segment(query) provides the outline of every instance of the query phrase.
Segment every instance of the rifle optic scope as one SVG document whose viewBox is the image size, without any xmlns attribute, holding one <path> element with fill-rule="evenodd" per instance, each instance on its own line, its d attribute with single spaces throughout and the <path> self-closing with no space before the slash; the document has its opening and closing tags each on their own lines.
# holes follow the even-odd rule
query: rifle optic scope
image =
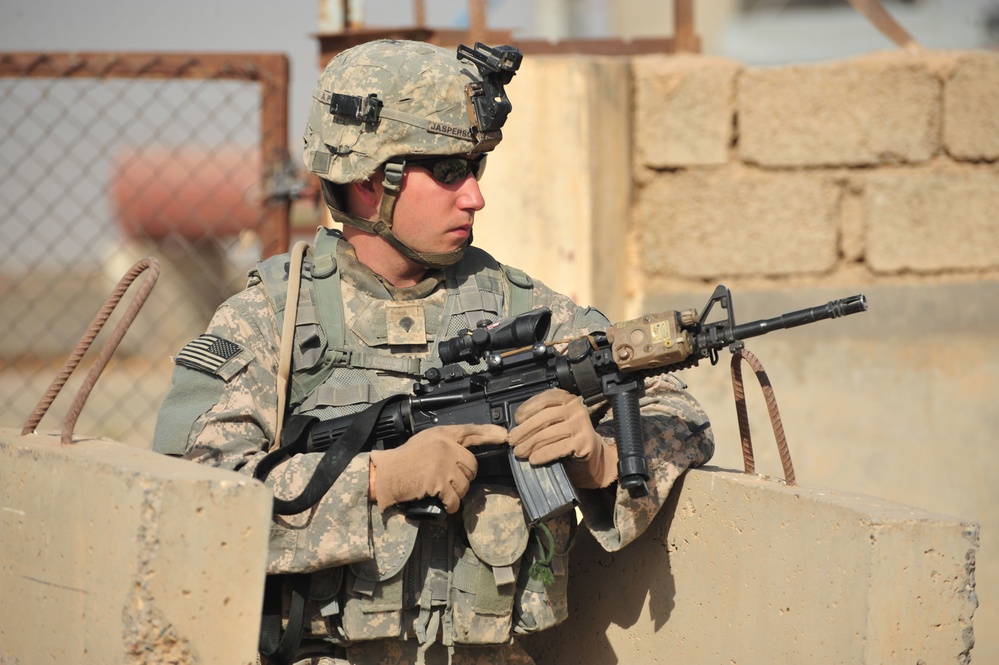
<svg viewBox="0 0 999 665">
<path fill-rule="evenodd" d="M 439 347 L 440 360 L 446 365 L 463 361 L 475 365 L 486 355 L 492 352 L 499 352 L 527 347 L 544 340 L 550 327 L 551 311 L 547 308 L 539 308 L 521 315 L 501 320 L 495 323 L 487 321 L 480 322 L 474 330 L 463 329 L 456 336 L 441 343 Z"/>
</svg>

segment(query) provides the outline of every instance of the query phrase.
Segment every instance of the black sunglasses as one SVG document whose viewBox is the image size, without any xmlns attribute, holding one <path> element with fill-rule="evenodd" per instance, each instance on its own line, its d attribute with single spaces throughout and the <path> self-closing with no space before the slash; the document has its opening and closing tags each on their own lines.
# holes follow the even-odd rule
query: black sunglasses
<svg viewBox="0 0 999 665">
<path fill-rule="evenodd" d="M 452 185 L 462 181 L 470 174 L 477 180 L 481 179 L 485 169 L 487 155 L 483 154 L 472 158 L 460 156 L 446 156 L 427 158 L 407 158 L 406 165 L 426 169 L 437 182 L 446 185 Z"/>
</svg>

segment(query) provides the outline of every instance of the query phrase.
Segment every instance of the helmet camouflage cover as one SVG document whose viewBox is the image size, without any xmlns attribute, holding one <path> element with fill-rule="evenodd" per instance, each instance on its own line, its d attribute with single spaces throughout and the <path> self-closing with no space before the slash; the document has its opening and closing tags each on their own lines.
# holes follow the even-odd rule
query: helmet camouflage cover
<svg viewBox="0 0 999 665">
<path fill-rule="evenodd" d="M 484 152 L 494 148 L 502 136 L 498 127 L 477 127 L 474 108 L 470 111 L 469 88 L 481 89 L 483 78 L 475 62 L 463 60 L 452 51 L 422 42 L 379 40 L 357 46 L 340 53 L 329 62 L 318 82 L 313 95 L 305 137 L 304 161 L 308 170 L 333 183 L 341 184 L 366 180 L 389 158 L 404 155 L 442 155 Z M 478 52 L 465 48 L 465 54 Z"/>
<path fill-rule="evenodd" d="M 430 268 L 441 268 L 459 261 L 472 237 L 458 250 L 443 254 L 421 253 L 401 241 L 392 230 L 395 205 L 401 188 L 406 157 L 413 155 L 455 155 L 488 152 L 502 140 L 501 128 L 512 108 L 503 88 L 518 70 L 523 55 L 511 46 L 489 47 L 476 42 L 474 49 L 460 44 L 456 53 L 422 42 L 381 40 L 358 45 L 337 55 L 327 65 L 313 94 L 305 138 L 304 162 L 307 168 L 321 178 L 323 194 L 334 220 L 382 237 L 405 256 Z M 363 219 L 344 210 L 336 186 L 367 180 L 381 168 L 385 170 L 384 189 L 377 220 Z"/>
</svg>

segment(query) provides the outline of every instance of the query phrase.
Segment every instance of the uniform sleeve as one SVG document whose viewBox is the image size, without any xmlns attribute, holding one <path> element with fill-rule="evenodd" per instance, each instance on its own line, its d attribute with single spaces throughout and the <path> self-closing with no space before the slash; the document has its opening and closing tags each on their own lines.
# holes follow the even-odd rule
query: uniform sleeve
<svg viewBox="0 0 999 665">
<path fill-rule="evenodd" d="M 535 280 L 533 288 L 533 299 L 536 307 L 547 307 L 552 311 L 551 326 L 546 341 L 560 341 L 582 336 L 600 330 L 604 330 L 610 326 L 610 322 L 599 310 L 589 307 L 581 307 L 575 304 L 569 297 L 554 291 L 542 283 Z"/>
<path fill-rule="evenodd" d="M 204 334 L 187 345 L 174 359 L 173 384 L 159 411 L 154 439 L 154 450 L 250 475 L 267 452 L 277 427 L 277 402 L 276 379 L 279 350 L 277 322 L 260 287 L 248 289 L 227 301 L 217 311 Z M 319 503 L 307 512 L 290 516 L 276 516 L 272 524 L 268 562 L 268 573 L 306 572 L 371 558 L 369 523 L 367 454 L 356 457 Z M 320 453 L 300 454 L 274 468 L 265 482 L 277 496 L 286 500 L 297 496 L 305 486 L 322 456 Z"/>
<path fill-rule="evenodd" d="M 686 391 L 682 382 L 672 375 L 662 375 L 645 381 L 645 395 L 640 401 L 645 442 L 645 453 L 649 463 L 649 496 L 641 498 L 632 498 L 627 491 L 614 484 L 606 490 L 579 490 L 581 509 L 590 532 L 606 551 L 616 551 L 634 540 L 646 530 L 665 503 L 676 481 L 685 470 L 708 463 L 714 451 L 714 442 L 707 416 L 696 400 Z M 603 437 L 614 438 L 612 411 L 596 428 Z"/>
<path fill-rule="evenodd" d="M 680 380 L 670 374 L 645 380 L 645 394 L 640 401 L 646 455 L 650 468 L 649 496 L 635 499 L 614 483 L 609 488 L 596 490 L 577 489 L 580 499 L 580 508 L 589 530 L 606 551 L 616 551 L 634 540 L 646 530 L 665 503 L 676 481 L 685 470 L 706 464 L 714 453 L 714 440 L 706 413 Z M 549 307 L 553 311 L 550 339 L 557 340 L 569 339 L 609 327 L 609 322 L 598 310 L 578 307 L 567 297 L 552 291 L 542 284 L 535 283 L 535 302 Z M 610 439 L 614 438 L 613 412 L 609 411 L 596 428 L 601 435 Z"/>
</svg>

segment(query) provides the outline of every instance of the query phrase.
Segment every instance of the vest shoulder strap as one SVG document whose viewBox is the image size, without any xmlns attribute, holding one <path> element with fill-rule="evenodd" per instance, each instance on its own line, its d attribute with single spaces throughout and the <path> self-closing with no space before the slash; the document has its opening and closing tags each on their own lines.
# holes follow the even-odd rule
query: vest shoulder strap
<svg viewBox="0 0 999 665">
<path fill-rule="evenodd" d="M 337 231 L 329 229 L 318 234 L 315 246 L 307 249 L 303 264 L 296 331 L 296 345 L 291 382 L 290 407 L 300 405 L 321 386 L 335 369 L 342 367 L 367 368 L 400 372 L 417 376 L 425 370 L 426 360 L 346 350 L 346 322 L 336 253 L 341 234 Z M 507 318 L 533 309 L 533 280 L 523 271 L 497 262 L 486 252 L 473 247 L 466 252 L 466 259 L 449 272 L 446 284 L 450 297 L 457 300 L 457 313 L 465 313 L 471 327 L 484 318 L 497 315 Z M 262 260 L 250 274 L 250 284 L 261 284 L 281 328 L 286 307 L 290 262 L 289 253 Z M 326 353 L 321 357 L 308 354 L 309 340 L 317 340 L 320 333 L 324 336 Z M 328 282 L 319 289 L 319 282 Z"/>
<path fill-rule="evenodd" d="M 325 381 L 335 368 L 349 364 L 349 354 L 345 351 L 346 327 L 341 291 L 340 272 L 337 263 L 337 246 L 341 237 L 340 232 L 330 229 L 326 229 L 318 233 L 311 266 L 303 271 L 302 291 L 307 293 L 308 302 L 313 306 L 313 310 L 306 310 L 296 323 L 296 337 L 300 336 L 303 346 L 310 339 L 319 339 L 320 332 L 325 338 L 325 355 L 306 358 L 304 354 L 292 373 L 291 402 L 292 407 L 299 405 Z M 326 282 L 325 286 L 318 288 L 320 282 Z"/>
<path fill-rule="evenodd" d="M 289 406 L 293 407 L 299 404 L 325 380 L 335 367 L 343 365 L 345 334 L 343 306 L 340 296 L 340 279 L 336 261 L 336 246 L 339 240 L 339 233 L 332 230 L 318 234 L 316 246 L 307 249 L 301 275 L 297 276 L 301 281 L 298 312 L 295 328 L 295 345 Z M 250 284 L 260 283 L 276 317 L 278 328 L 282 327 L 287 301 L 287 292 L 290 268 L 290 254 L 282 254 L 260 261 L 250 275 Z M 321 350 L 318 342 L 320 333 L 325 336 L 325 347 L 334 351 L 321 356 L 309 350 Z M 333 280 L 329 288 L 315 289 L 315 280 Z"/>
<path fill-rule="evenodd" d="M 474 327 L 480 320 L 494 316 L 507 317 L 533 310 L 533 280 L 523 271 L 497 262 L 491 255 L 476 247 L 469 247 L 461 262 L 448 271 L 446 284 L 451 296 L 457 300 L 456 313 L 464 313 L 470 327 Z"/>
<path fill-rule="evenodd" d="M 277 317 L 278 330 L 281 328 L 287 297 L 287 290 L 290 267 L 290 253 L 286 253 L 272 256 L 259 262 L 249 273 L 248 286 L 260 285 L 263 289 L 269 304 Z M 306 252 L 305 263 L 310 263 L 311 247 Z"/>
<path fill-rule="evenodd" d="M 510 286 L 508 300 L 506 308 L 506 316 L 515 316 L 534 309 L 533 287 L 534 281 L 522 270 L 501 264 L 501 268 Z"/>
</svg>

